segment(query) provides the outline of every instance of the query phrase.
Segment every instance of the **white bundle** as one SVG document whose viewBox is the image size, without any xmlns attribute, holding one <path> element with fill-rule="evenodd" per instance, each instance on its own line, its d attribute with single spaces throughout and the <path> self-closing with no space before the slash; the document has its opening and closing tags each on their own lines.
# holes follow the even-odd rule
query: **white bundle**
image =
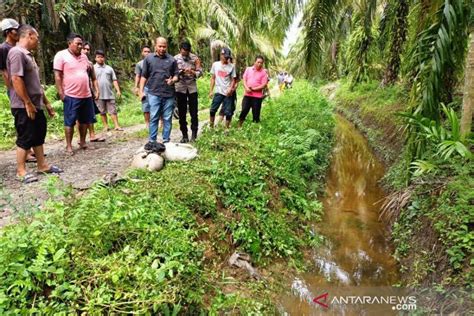
<svg viewBox="0 0 474 316">
<path fill-rule="evenodd" d="M 165 159 L 171 161 L 187 161 L 196 158 L 198 154 L 196 148 L 189 144 L 169 143 L 165 143 L 166 149 L 163 154 L 162 154 Z"/>
<path fill-rule="evenodd" d="M 150 171 L 157 171 L 161 170 L 164 166 L 164 158 L 159 155 L 154 153 L 146 154 L 147 153 L 142 151 L 135 154 L 133 158 L 131 166 L 135 168 L 144 169 L 146 169 Z"/>
</svg>

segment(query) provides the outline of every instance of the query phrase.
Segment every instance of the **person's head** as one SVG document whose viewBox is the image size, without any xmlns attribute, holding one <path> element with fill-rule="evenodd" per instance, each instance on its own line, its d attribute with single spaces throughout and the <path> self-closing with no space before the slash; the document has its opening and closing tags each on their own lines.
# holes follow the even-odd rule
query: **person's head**
<svg viewBox="0 0 474 316">
<path fill-rule="evenodd" d="M 155 50 L 158 55 L 160 56 L 164 56 L 167 52 L 167 40 L 163 37 L 158 37 L 156 40 L 155 46 Z"/>
<path fill-rule="evenodd" d="M 231 50 L 229 48 L 225 47 L 221 49 L 220 58 L 221 62 L 224 63 L 228 63 L 231 58 L 232 60 Z"/>
<path fill-rule="evenodd" d="M 189 56 L 191 49 L 191 44 L 188 42 L 182 42 L 180 45 L 180 54 L 185 57 Z"/>
<path fill-rule="evenodd" d="M 7 19 L 3 19 L 0 23 L 0 25 L 3 35 L 8 42 L 12 42 L 16 43 L 19 39 L 18 30 L 20 26 L 18 22 L 14 19 L 6 18 Z"/>
<path fill-rule="evenodd" d="M 86 55 L 89 56 L 91 51 L 91 44 L 87 41 L 83 43 L 81 52 Z"/>
<path fill-rule="evenodd" d="M 258 70 L 262 69 L 264 62 L 264 57 L 260 55 L 257 55 L 255 59 L 254 67 Z"/>
<path fill-rule="evenodd" d="M 102 65 L 105 63 L 105 54 L 103 50 L 96 50 L 95 55 L 95 60 L 97 64 Z"/>
<path fill-rule="evenodd" d="M 20 45 L 21 45 L 27 49 L 30 50 L 36 49 L 38 46 L 39 40 L 39 36 L 37 31 L 31 26 L 27 24 L 21 26 L 18 30 L 18 34 Z"/>
<path fill-rule="evenodd" d="M 150 54 L 151 52 L 151 48 L 148 46 L 146 45 L 142 47 L 141 53 L 143 58 L 144 58 Z"/>
<path fill-rule="evenodd" d="M 72 54 L 76 55 L 77 56 L 81 55 L 83 46 L 83 38 L 81 35 L 74 33 L 70 33 L 67 37 L 68 48 Z"/>
</svg>

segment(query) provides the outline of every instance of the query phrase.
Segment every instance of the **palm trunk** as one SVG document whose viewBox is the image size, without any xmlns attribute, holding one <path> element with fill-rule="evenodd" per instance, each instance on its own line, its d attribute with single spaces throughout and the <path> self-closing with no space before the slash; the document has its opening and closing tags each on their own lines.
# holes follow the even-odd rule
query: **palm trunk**
<svg viewBox="0 0 474 316">
<path fill-rule="evenodd" d="M 44 58 L 44 54 L 42 42 L 41 41 L 38 43 L 37 52 L 37 58 L 39 69 L 41 82 L 46 84 L 46 76 Z M 38 5 L 36 9 L 36 24 L 37 30 L 39 34 L 39 38 L 42 39 L 44 38 L 44 30 L 42 25 L 41 24 L 41 18 L 42 10 L 40 5 Z"/>
<path fill-rule="evenodd" d="M 465 82 L 463 100 L 462 114 L 461 119 L 461 136 L 463 140 L 466 138 L 471 131 L 472 127 L 472 122 L 474 99 L 474 30 L 472 30 L 470 36 L 470 41 L 468 53 L 466 58 L 465 77 Z"/>
<path fill-rule="evenodd" d="M 407 29 L 407 17 L 409 10 L 409 5 L 408 0 L 400 0 L 397 5 L 398 5 L 395 18 L 393 39 L 390 48 L 390 55 L 389 60 L 384 76 L 382 83 L 382 86 L 392 85 L 397 80 L 400 68 L 400 64 L 401 62 L 400 58 L 403 48 L 404 43 L 406 39 Z"/>
</svg>

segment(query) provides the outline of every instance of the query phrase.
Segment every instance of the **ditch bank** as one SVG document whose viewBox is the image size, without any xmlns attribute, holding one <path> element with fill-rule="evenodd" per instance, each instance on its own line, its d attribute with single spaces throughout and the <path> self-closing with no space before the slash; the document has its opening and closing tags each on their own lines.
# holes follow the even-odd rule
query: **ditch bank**
<svg viewBox="0 0 474 316">
<path fill-rule="evenodd" d="M 474 234 L 472 230 L 472 219 L 474 215 L 474 169 L 471 163 L 465 163 L 455 160 L 449 165 L 442 166 L 437 172 L 413 179 L 409 185 L 406 184 L 407 164 L 404 159 L 403 124 L 395 114 L 403 110 L 407 102 L 406 93 L 398 86 L 382 89 L 378 82 L 362 84 L 351 90 L 347 81 L 323 86 L 321 90 L 335 105 L 336 110 L 355 124 L 366 136 L 377 155 L 385 162 L 388 171 L 382 183 L 389 194 L 380 217 L 389 226 L 391 237 L 395 247 L 393 255 L 400 265 L 401 286 L 410 288 L 423 294 L 423 311 L 430 313 L 451 312 L 463 313 L 473 309 L 472 301 L 473 267 L 472 255 L 474 248 Z"/>
<path fill-rule="evenodd" d="M 0 231 L 0 314 L 45 313 L 89 313 L 94 314 L 111 313 L 198 314 L 202 312 L 245 314 L 257 313 L 270 314 L 277 312 L 274 299 L 280 282 L 284 276 L 304 266 L 303 250 L 320 243 L 320 238 L 310 226 L 322 216 L 322 204 L 316 200 L 322 191 L 332 145 L 334 121 L 331 107 L 309 84 L 300 83 L 277 99 L 267 102 L 263 110 L 261 124 L 246 123 L 243 129 L 232 128 L 228 134 L 221 129 L 204 130 L 197 142 L 200 157 L 188 163 L 170 163 L 159 173 L 130 170 L 123 180 L 113 185 L 96 184 L 78 197 L 60 183 L 49 183 L 49 198 L 40 212 Z M 258 271 L 258 277 L 227 263 L 235 251 L 248 254 L 246 261 Z"/>
</svg>

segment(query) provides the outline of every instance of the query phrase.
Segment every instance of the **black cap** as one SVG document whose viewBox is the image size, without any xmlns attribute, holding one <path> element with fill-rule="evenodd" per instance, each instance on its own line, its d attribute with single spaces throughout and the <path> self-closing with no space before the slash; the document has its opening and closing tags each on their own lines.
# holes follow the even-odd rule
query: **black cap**
<svg viewBox="0 0 474 316">
<path fill-rule="evenodd" d="M 232 58 L 231 51 L 229 48 L 226 47 L 222 48 L 221 53 L 222 54 L 223 54 L 225 58 L 230 59 L 228 58 Z"/>
</svg>

